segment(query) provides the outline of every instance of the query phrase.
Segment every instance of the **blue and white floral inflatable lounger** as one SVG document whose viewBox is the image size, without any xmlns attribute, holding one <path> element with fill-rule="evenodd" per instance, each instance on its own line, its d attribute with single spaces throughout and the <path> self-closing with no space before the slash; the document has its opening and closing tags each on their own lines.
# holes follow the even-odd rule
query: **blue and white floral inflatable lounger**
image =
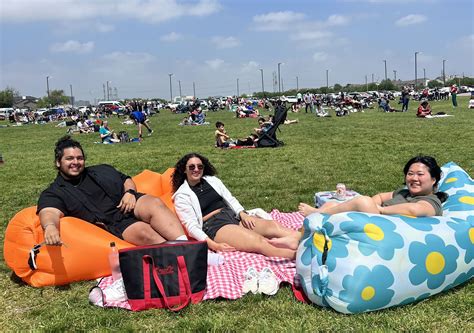
<svg viewBox="0 0 474 333">
<path fill-rule="evenodd" d="M 331 216 L 317 213 L 308 216 L 304 222 L 304 233 L 298 248 L 296 261 L 297 275 L 305 293 L 312 302 L 320 306 L 330 307 L 342 313 L 357 313 L 376 310 L 418 301 L 456 286 L 472 278 L 474 274 L 474 182 L 463 169 L 451 162 L 443 166 L 443 177 L 440 182 L 440 190 L 449 193 L 449 198 L 443 205 L 443 217 L 411 217 L 400 215 L 391 216 L 353 212 L 336 214 Z"/>
</svg>

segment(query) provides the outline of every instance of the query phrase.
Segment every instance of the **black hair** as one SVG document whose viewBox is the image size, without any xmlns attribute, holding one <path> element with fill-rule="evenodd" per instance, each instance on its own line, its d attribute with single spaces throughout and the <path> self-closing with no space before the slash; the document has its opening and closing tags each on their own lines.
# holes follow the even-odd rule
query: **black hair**
<svg viewBox="0 0 474 333">
<path fill-rule="evenodd" d="M 55 161 L 58 162 L 61 160 L 64 154 L 64 149 L 71 148 L 76 148 L 80 149 L 83 155 L 85 161 L 86 157 L 86 156 L 82 147 L 80 143 L 77 141 L 71 138 L 71 136 L 67 135 L 62 137 L 56 142 L 54 153 L 55 153 Z"/>
<path fill-rule="evenodd" d="M 430 156 L 424 155 L 419 155 L 412 158 L 408 161 L 403 169 L 405 177 L 408 173 L 409 169 L 413 163 L 422 163 L 427 167 L 431 177 L 435 179 L 435 184 L 434 182 L 433 190 L 442 203 L 448 198 L 448 194 L 443 192 L 438 192 L 437 190 L 438 184 L 440 180 L 442 175 L 442 171 L 437 162 L 435 158 Z"/>
<path fill-rule="evenodd" d="M 259 117 L 258 120 L 258 122 L 263 121 L 261 122 L 266 122 L 265 118 L 261 117 Z"/>
<path fill-rule="evenodd" d="M 217 121 L 215 124 L 216 128 L 219 128 L 220 126 L 224 126 L 224 123 L 220 121 Z"/>
<path fill-rule="evenodd" d="M 193 152 L 185 155 L 176 163 L 174 172 L 172 176 L 172 182 L 173 192 L 176 192 L 181 185 L 183 184 L 186 179 L 185 168 L 186 170 L 186 165 L 188 160 L 195 157 L 200 159 L 202 162 L 204 167 L 203 172 L 203 176 L 213 176 L 217 174 L 217 172 L 215 168 L 210 162 L 207 158 L 197 153 Z"/>
</svg>

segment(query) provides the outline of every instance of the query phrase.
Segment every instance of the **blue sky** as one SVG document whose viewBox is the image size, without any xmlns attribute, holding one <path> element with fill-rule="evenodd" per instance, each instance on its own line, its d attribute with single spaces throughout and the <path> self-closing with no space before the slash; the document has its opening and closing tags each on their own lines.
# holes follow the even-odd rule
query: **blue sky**
<svg viewBox="0 0 474 333">
<path fill-rule="evenodd" d="M 272 76 L 281 62 L 280 72 L 284 89 L 296 88 L 297 76 L 300 88 L 326 86 L 326 68 L 329 72 L 329 84 L 365 83 L 365 79 L 379 81 L 384 78 L 384 59 L 387 63 L 388 76 L 393 80 L 395 69 L 398 80 L 414 79 L 414 53 L 418 50 L 418 78 L 423 77 L 423 68 L 428 78 L 440 76 L 445 58 L 446 75 L 474 76 L 474 0 L 372 0 L 294 1 L 266 0 L 250 1 L 204 0 L 198 1 L 155 0 L 2 0 L 0 6 L 1 67 L 0 88 L 13 87 L 22 94 L 40 97 L 46 95 L 46 77 L 49 76 L 50 89 L 63 89 L 68 95 L 72 84 L 75 98 L 93 101 L 104 96 L 103 86 L 107 81 L 120 98 L 140 97 L 144 98 L 159 97 L 169 99 L 169 73 L 172 73 L 173 96 L 179 94 L 179 80 L 183 95 L 192 95 L 194 81 L 198 97 L 236 94 L 238 78 L 240 94 L 261 90 L 261 72 L 263 68 L 265 90 L 274 91 Z"/>
</svg>

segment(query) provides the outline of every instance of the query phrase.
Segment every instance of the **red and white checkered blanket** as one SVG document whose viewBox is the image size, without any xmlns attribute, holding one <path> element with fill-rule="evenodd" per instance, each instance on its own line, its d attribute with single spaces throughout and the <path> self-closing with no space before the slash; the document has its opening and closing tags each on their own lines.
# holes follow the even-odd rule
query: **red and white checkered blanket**
<svg viewBox="0 0 474 333">
<path fill-rule="evenodd" d="M 280 283 L 285 282 L 293 284 L 296 268 L 294 260 L 274 257 L 268 257 L 258 254 L 237 251 L 222 253 L 225 258 L 224 264 L 213 266 L 208 266 L 207 283 L 207 289 L 203 300 L 220 298 L 233 299 L 237 299 L 243 296 L 242 289 L 245 273 L 250 266 L 254 267 L 257 271 L 261 271 L 264 267 L 270 267 L 275 274 Z M 277 210 L 273 210 L 270 214 L 274 220 L 279 222 L 284 226 L 296 230 L 302 226 L 303 217 L 299 212 L 287 213 L 282 213 Z M 105 301 L 104 307 L 118 307 L 126 309 L 130 309 L 128 301 L 114 302 L 109 302 Z M 103 290 L 114 282 L 111 276 L 103 278 L 98 285 Z"/>
</svg>

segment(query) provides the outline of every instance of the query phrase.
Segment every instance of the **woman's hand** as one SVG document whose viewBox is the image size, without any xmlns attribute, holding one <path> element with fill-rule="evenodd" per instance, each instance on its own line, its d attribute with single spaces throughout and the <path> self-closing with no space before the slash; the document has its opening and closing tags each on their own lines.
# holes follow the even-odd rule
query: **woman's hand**
<svg viewBox="0 0 474 333">
<path fill-rule="evenodd" d="M 126 192 L 123 196 L 118 206 L 116 207 L 120 209 L 122 213 L 126 214 L 130 212 L 133 212 L 136 204 L 136 200 L 135 195 L 131 194 L 133 193 Z"/>
<path fill-rule="evenodd" d="M 255 228 L 255 218 L 242 211 L 239 215 L 240 215 L 241 222 L 244 227 L 251 230 Z"/>
<path fill-rule="evenodd" d="M 206 241 L 208 245 L 209 249 L 210 249 L 216 252 L 231 252 L 236 251 L 236 249 L 226 243 L 219 243 L 214 241 L 209 238 L 207 238 Z"/>
</svg>

